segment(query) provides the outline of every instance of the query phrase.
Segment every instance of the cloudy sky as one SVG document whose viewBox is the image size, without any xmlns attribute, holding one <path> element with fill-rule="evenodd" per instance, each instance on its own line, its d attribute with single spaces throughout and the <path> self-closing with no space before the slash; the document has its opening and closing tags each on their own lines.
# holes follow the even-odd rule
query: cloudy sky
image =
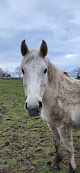
<svg viewBox="0 0 80 173">
<path fill-rule="evenodd" d="M 48 49 L 48 57 L 58 68 L 63 70 L 66 71 L 70 71 L 74 69 L 75 68 L 80 67 L 80 0 L 12 0 L 0 0 L 0 68 L 4 69 L 5 70 L 14 71 L 15 68 L 20 65 L 22 58 L 22 56 L 20 52 L 20 47 L 21 41 L 25 39 L 27 44 L 30 49 L 33 48 L 39 48 L 42 41 L 43 40 L 47 41 Z"/>
</svg>

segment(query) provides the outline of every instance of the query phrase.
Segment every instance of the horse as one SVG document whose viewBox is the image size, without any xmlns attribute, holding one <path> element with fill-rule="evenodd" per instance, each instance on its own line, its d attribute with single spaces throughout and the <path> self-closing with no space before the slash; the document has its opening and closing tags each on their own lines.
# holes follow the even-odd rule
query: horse
<svg viewBox="0 0 80 173">
<path fill-rule="evenodd" d="M 31 117 L 35 116 L 40 115 L 44 121 L 46 121 L 47 124 L 52 133 L 56 150 L 56 154 L 55 163 L 52 163 L 51 166 L 52 169 L 59 169 L 59 165 L 60 161 L 62 161 L 63 158 L 61 150 L 61 140 L 66 150 L 68 155 L 69 165 L 69 173 L 74 173 L 76 170 L 76 165 L 74 157 L 74 150 L 72 132 L 72 128 L 79 129 L 80 129 L 80 81 L 71 77 L 65 72 L 61 70 L 60 70 L 53 64 L 50 61 L 47 57 L 48 48 L 47 44 L 43 39 L 39 49 L 34 49 L 30 50 L 27 45 L 24 39 L 21 44 L 21 52 L 23 56 L 23 59 L 19 69 L 19 73 L 22 69 L 23 77 L 23 84 L 25 95 L 26 95 L 25 108 L 29 115 Z"/>
</svg>

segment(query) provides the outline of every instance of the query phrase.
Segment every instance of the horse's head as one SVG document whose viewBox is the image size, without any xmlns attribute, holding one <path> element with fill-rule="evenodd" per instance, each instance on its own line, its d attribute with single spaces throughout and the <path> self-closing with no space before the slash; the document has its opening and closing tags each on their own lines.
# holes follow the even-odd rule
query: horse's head
<svg viewBox="0 0 80 173">
<path fill-rule="evenodd" d="M 39 115 L 40 112 L 42 108 L 43 104 L 42 102 L 45 91 L 47 85 L 47 81 L 48 75 L 47 76 L 48 67 L 47 65 L 45 56 L 47 55 L 47 51 L 48 51 L 46 42 L 44 41 L 43 40 L 39 50 L 29 50 L 24 40 L 21 44 L 21 52 L 24 57 L 20 68 L 22 69 L 23 77 L 23 83 L 25 94 L 27 98 L 25 104 L 25 108 L 28 112 L 30 116 L 34 116 Z"/>
</svg>

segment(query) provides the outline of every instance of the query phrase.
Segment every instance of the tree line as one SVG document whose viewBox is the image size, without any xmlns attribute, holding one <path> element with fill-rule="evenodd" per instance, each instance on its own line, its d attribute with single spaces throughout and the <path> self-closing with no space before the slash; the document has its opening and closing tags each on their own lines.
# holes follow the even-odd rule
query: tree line
<svg viewBox="0 0 80 173">
<path fill-rule="evenodd" d="M 5 72 L 1 67 L 0 69 L 0 78 L 3 78 L 1 79 L 6 78 L 11 78 L 11 74 L 7 72 Z"/>
<path fill-rule="evenodd" d="M 17 66 L 13 72 L 11 72 L 8 70 L 6 70 L 6 71 L 1 68 L 0 69 L 0 79 L 3 79 L 8 78 L 6 79 L 15 78 L 19 78 L 18 69 L 20 68 L 18 67 Z"/>
<path fill-rule="evenodd" d="M 14 71 L 15 72 L 9 72 L 7 69 L 6 73 L 1 67 L 0 70 L 0 78 L 4 79 L 2 78 L 8 78 L 6 79 L 11 78 L 20 78 L 19 74 L 18 73 L 19 67 L 16 67 Z M 68 74 L 74 78 L 79 79 L 80 79 L 80 68 L 77 68 L 72 71 L 68 73 Z"/>
</svg>

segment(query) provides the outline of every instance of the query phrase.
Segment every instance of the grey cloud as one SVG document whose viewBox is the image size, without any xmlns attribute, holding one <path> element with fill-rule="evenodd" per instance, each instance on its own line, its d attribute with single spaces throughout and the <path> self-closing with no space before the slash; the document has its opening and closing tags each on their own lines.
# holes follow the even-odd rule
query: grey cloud
<svg viewBox="0 0 80 173">
<path fill-rule="evenodd" d="M 65 67 L 66 71 L 80 64 L 79 57 L 80 56 L 76 56 L 76 58 L 71 62 L 70 58 L 66 60 L 65 56 L 71 54 L 73 55 L 76 54 L 80 55 L 80 1 L 78 0 L 77 1 L 69 0 L 65 1 L 61 0 L 56 1 L 54 0 L 52 1 L 48 0 L 41 1 L 34 0 L 25 1 L 27 0 L 22 1 L 16 0 L 13 1 L 9 0 L 1 1 L 0 2 L 0 64 L 5 63 L 8 61 L 8 64 L 12 62 L 15 64 L 15 60 L 18 63 L 22 58 L 20 51 L 20 45 L 22 40 L 25 39 L 27 43 L 30 48 L 39 48 L 40 44 L 43 39 L 47 42 L 48 46 L 48 56 L 58 67 L 62 69 Z"/>
</svg>

